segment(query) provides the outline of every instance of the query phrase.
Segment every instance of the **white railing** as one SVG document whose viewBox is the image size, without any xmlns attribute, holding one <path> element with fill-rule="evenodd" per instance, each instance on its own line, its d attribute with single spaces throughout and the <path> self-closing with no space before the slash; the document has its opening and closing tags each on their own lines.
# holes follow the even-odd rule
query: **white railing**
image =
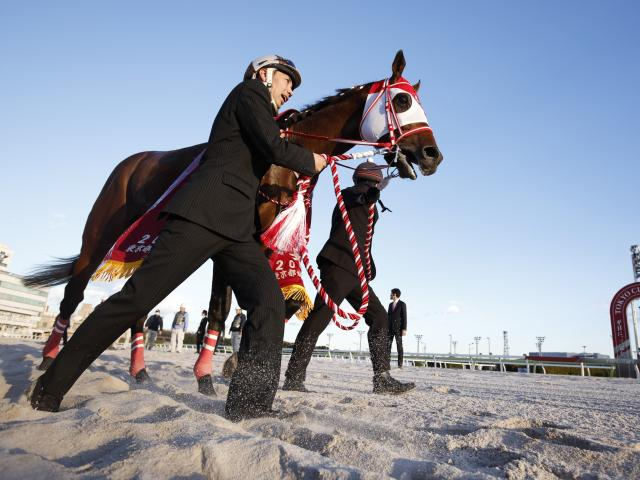
<svg viewBox="0 0 640 480">
<path fill-rule="evenodd" d="M 603 370 L 609 372 L 609 376 L 613 376 L 617 367 L 623 366 L 629 368 L 635 373 L 636 379 L 640 380 L 640 367 L 638 361 L 630 360 L 604 359 L 585 359 L 579 362 L 535 361 L 519 357 L 485 356 L 465 356 L 441 354 L 405 355 L 404 365 L 418 367 L 448 368 L 453 367 L 472 370 L 492 370 L 506 373 L 509 366 L 518 368 L 523 373 L 534 374 L 540 372 L 547 375 L 546 369 L 550 367 L 568 369 L 579 369 L 580 376 L 591 376 L 591 370 Z M 326 349 L 314 349 L 312 356 L 319 359 L 328 360 L 346 361 L 358 363 L 369 363 L 369 352 L 356 352 L 341 350 L 330 350 Z M 0 331 L 0 337 L 21 339 L 41 342 L 47 339 L 48 333 L 34 328 L 31 332 L 9 331 Z M 170 343 L 155 343 L 154 350 L 165 352 L 170 352 Z M 232 353 L 232 347 L 219 344 L 216 348 L 216 353 L 225 354 Z M 183 351 L 192 352 L 196 351 L 196 345 L 190 344 L 183 344 Z M 127 351 L 130 347 L 130 343 L 118 343 L 113 346 Z M 292 348 L 283 348 L 283 356 L 291 355 Z M 397 358 L 397 354 L 392 353 L 390 361 L 394 362 Z"/>
<path fill-rule="evenodd" d="M 636 374 L 636 378 L 640 380 L 640 368 L 637 361 L 629 360 L 603 359 L 585 359 L 580 362 L 549 362 L 528 360 L 522 357 L 484 356 L 467 356 L 440 354 L 425 354 L 415 355 L 405 355 L 403 363 L 407 366 L 421 367 L 446 368 L 454 367 L 472 370 L 493 370 L 507 373 L 507 366 L 522 369 L 522 373 L 538 373 L 547 374 L 547 368 L 554 367 L 579 370 L 581 376 L 591 376 L 591 370 L 601 370 L 606 371 L 613 377 L 617 366 L 632 366 Z M 353 362 L 369 361 L 368 352 L 355 352 L 339 350 L 315 349 L 312 356 L 321 359 L 334 360 L 346 360 Z M 283 355 L 290 355 L 292 349 L 284 348 Z M 397 354 L 392 353 L 391 358 L 392 364 L 397 358 Z"/>
</svg>

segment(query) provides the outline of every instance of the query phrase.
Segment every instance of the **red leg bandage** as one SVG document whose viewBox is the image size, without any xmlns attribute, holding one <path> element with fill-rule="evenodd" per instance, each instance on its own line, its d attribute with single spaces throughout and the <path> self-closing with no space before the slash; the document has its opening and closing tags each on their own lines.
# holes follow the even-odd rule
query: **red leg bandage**
<svg viewBox="0 0 640 480">
<path fill-rule="evenodd" d="M 59 351 L 59 344 L 65 329 L 69 323 L 69 319 L 63 319 L 58 315 L 54 324 L 53 329 L 43 349 L 43 357 L 55 358 Z"/>
<path fill-rule="evenodd" d="M 131 376 L 135 377 L 139 371 L 145 368 L 144 355 L 144 337 L 143 333 L 136 333 L 133 337 L 131 343 L 131 351 L 130 374 Z"/>
<path fill-rule="evenodd" d="M 219 332 L 214 330 L 208 330 L 205 336 L 203 347 L 201 350 L 193 370 L 197 379 L 205 375 L 211 375 L 212 371 L 213 356 L 217 341 Z"/>
</svg>

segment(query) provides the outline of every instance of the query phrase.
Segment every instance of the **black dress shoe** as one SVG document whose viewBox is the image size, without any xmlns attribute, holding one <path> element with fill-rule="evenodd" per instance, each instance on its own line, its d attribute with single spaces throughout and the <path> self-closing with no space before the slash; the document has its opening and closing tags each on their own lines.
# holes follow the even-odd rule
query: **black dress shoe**
<svg viewBox="0 0 640 480">
<path fill-rule="evenodd" d="M 404 383 L 397 380 L 390 376 L 389 372 L 384 372 L 384 373 L 375 375 L 373 381 L 373 393 L 380 394 L 402 394 L 415 388 L 415 383 L 411 382 Z"/>
<path fill-rule="evenodd" d="M 227 419 L 235 423 L 239 422 L 243 420 L 259 418 L 266 417 L 276 417 L 280 414 L 279 410 L 269 409 L 248 409 L 243 411 L 226 411 L 225 415 Z"/>
<path fill-rule="evenodd" d="M 142 369 L 134 376 L 136 383 L 141 384 L 150 381 L 150 377 L 147 372 L 146 369 Z"/>
<path fill-rule="evenodd" d="M 205 395 L 210 396 L 217 396 L 216 391 L 213 385 L 212 379 L 211 375 L 204 375 L 198 378 L 197 377 L 198 388 L 198 392 Z"/>
<path fill-rule="evenodd" d="M 29 398 L 31 406 L 35 410 L 51 412 L 58 412 L 62 398 L 45 392 L 42 383 L 42 377 L 39 377 L 34 386 L 30 394 Z"/>
<path fill-rule="evenodd" d="M 282 390 L 289 391 L 294 391 L 306 393 L 310 392 L 305 386 L 303 381 L 298 381 L 292 380 L 286 377 L 283 385 Z"/>
</svg>

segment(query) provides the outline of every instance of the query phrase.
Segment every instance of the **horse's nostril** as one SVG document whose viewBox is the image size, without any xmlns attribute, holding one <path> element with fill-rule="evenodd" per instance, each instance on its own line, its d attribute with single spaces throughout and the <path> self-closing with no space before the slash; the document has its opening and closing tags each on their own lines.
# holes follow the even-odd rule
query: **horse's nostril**
<svg viewBox="0 0 640 480">
<path fill-rule="evenodd" d="M 424 147 L 423 152 L 424 157 L 430 159 L 434 159 L 434 160 L 439 156 L 439 152 L 437 148 L 435 147 Z"/>
</svg>

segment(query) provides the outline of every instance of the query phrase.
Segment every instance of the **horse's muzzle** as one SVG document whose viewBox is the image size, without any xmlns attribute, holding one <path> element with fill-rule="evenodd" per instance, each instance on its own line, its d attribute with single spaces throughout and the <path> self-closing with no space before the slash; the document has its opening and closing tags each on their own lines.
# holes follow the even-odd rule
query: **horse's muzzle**
<svg viewBox="0 0 640 480">
<path fill-rule="evenodd" d="M 417 158 L 415 163 L 419 166 L 422 175 L 426 176 L 431 175 L 436 172 L 437 168 L 443 159 L 443 155 L 437 147 L 433 146 L 424 147 L 421 152 L 421 156 Z"/>
</svg>

